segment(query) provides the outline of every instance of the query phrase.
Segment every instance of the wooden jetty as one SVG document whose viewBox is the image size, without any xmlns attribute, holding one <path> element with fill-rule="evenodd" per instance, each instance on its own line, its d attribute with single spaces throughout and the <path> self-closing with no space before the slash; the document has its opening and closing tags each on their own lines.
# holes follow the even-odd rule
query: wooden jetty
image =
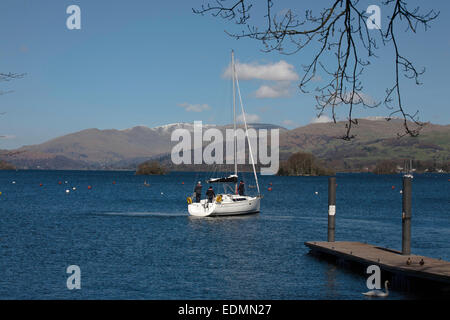
<svg viewBox="0 0 450 320">
<path fill-rule="evenodd" d="M 328 241 L 319 242 L 309 241 L 304 243 L 312 253 L 327 258 L 332 258 L 340 264 L 358 267 L 362 271 L 361 267 L 366 267 L 372 265 L 378 265 L 385 278 L 389 278 L 393 287 L 409 291 L 424 292 L 422 289 L 431 288 L 434 296 L 442 294 L 450 296 L 450 262 L 444 260 L 411 254 L 410 246 L 411 242 L 411 205 L 412 175 L 404 175 L 403 181 L 402 230 L 402 251 L 398 251 L 360 242 L 335 241 L 336 191 L 336 178 L 330 176 L 328 186 Z"/>
<path fill-rule="evenodd" d="M 382 271 L 412 279 L 417 279 L 439 283 L 450 288 L 450 262 L 418 255 L 404 255 L 398 251 L 358 242 L 337 241 L 339 242 L 305 242 L 305 245 L 314 253 L 322 254 L 346 261 L 360 264 L 365 266 L 372 265 L 378 265 Z"/>
</svg>

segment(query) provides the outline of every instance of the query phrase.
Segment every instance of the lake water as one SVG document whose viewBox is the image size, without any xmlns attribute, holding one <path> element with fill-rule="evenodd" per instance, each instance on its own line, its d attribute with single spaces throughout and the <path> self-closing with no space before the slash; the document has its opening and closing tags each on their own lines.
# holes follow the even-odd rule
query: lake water
<svg viewBox="0 0 450 320">
<path fill-rule="evenodd" d="M 364 299 L 366 278 L 309 255 L 304 241 L 327 240 L 327 177 L 286 177 L 266 176 L 260 177 L 262 192 L 261 213 L 245 217 L 211 218 L 192 218 L 187 215 L 186 196 L 190 195 L 197 180 L 208 178 L 207 174 L 191 173 L 174 173 L 164 176 L 135 176 L 133 172 L 75 171 L 1 171 L 0 176 L 0 299 Z M 337 174 L 336 240 L 362 241 L 401 250 L 401 175 L 377 176 L 370 174 Z M 413 186 L 412 253 L 450 260 L 450 175 L 438 174 L 415 175 Z M 68 290 L 66 267 L 77 264 L 81 270 L 81 290 Z M 406 299 L 414 296 L 394 291 L 389 299 Z M 247 190 L 251 192 L 251 174 L 246 173 Z M 268 184 L 272 183 L 272 192 L 267 191 Z"/>
</svg>

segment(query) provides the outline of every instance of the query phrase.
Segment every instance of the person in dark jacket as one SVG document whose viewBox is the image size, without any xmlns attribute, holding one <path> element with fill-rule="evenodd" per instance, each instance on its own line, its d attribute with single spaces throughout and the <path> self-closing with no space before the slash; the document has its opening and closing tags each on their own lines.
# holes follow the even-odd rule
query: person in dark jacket
<svg viewBox="0 0 450 320">
<path fill-rule="evenodd" d="M 238 188 L 238 193 L 240 196 L 244 196 L 245 192 L 245 186 L 243 181 L 241 180 L 239 185 Z"/>
<path fill-rule="evenodd" d="M 197 203 L 200 202 L 202 192 L 202 188 L 201 181 L 198 181 L 198 182 L 194 189 L 194 193 L 196 200 Z"/>
<path fill-rule="evenodd" d="M 215 196 L 215 193 L 211 185 L 206 192 L 206 195 L 208 199 L 208 202 L 212 203 Z"/>
</svg>

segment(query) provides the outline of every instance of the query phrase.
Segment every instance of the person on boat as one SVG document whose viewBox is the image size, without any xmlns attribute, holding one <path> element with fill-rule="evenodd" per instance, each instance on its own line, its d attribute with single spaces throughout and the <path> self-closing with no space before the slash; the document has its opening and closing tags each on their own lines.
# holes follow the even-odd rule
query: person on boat
<svg viewBox="0 0 450 320">
<path fill-rule="evenodd" d="M 241 180 L 239 185 L 238 188 L 238 193 L 240 196 L 244 196 L 245 194 L 245 186 L 243 180 Z"/>
<path fill-rule="evenodd" d="M 208 197 L 208 202 L 212 203 L 215 196 L 215 193 L 211 185 L 207 190 L 206 193 L 207 199 Z"/>
<path fill-rule="evenodd" d="M 197 203 L 200 202 L 202 192 L 202 188 L 201 181 L 198 181 L 198 182 L 194 189 L 194 193 L 196 200 Z"/>
</svg>

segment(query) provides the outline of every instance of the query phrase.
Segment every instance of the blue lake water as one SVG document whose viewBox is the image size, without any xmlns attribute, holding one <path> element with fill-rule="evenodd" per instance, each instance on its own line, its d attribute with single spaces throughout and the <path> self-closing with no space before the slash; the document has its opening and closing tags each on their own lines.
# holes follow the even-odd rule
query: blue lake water
<svg viewBox="0 0 450 320">
<path fill-rule="evenodd" d="M 242 217 L 212 218 L 205 219 L 188 217 L 186 199 L 192 192 L 195 181 L 209 177 L 198 173 L 174 173 L 164 176 L 135 176 L 133 172 L 75 171 L 0 171 L 0 299 L 364 299 L 361 292 L 367 291 L 366 278 L 309 255 L 304 241 L 327 240 L 327 177 L 289 177 L 261 176 L 260 182 L 264 196 L 260 214 Z M 401 250 L 401 175 L 377 176 L 370 174 L 337 174 L 336 240 L 362 241 Z M 412 253 L 450 260 L 450 175 L 438 174 L 415 175 L 413 183 Z M 66 267 L 77 264 L 81 270 L 81 290 L 68 290 Z M 394 291 L 389 299 L 406 299 L 414 296 Z M 246 182 L 251 184 L 251 174 L 245 174 Z M 266 191 L 271 182 L 273 191 Z M 145 179 L 150 186 L 144 186 Z"/>
</svg>

